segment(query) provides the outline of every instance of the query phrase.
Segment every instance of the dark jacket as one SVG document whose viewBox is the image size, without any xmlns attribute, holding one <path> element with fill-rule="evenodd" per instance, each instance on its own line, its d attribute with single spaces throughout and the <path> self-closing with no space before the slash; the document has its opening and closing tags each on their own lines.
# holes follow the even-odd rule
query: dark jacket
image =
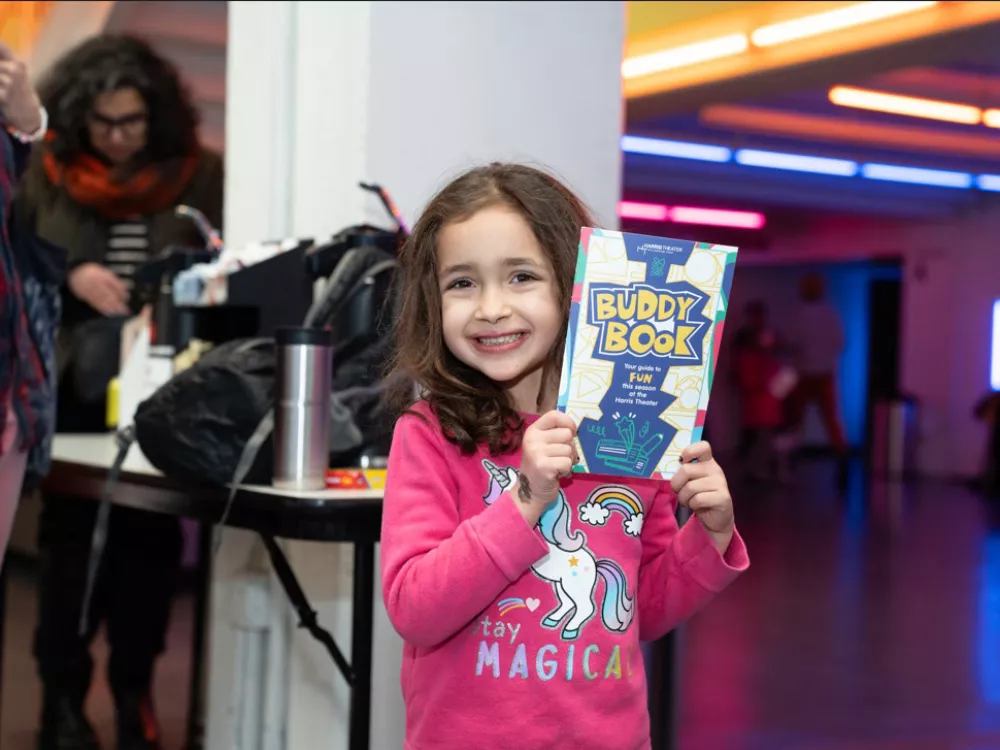
<svg viewBox="0 0 1000 750">
<path fill-rule="evenodd" d="M 104 263 L 108 242 L 109 227 L 113 223 L 95 211 L 74 201 L 63 188 L 53 186 L 46 176 L 42 160 L 42 149 L 38 148 L 32 157 L 19 189 L 18 199 L 33 217 L 36 231 L 43 238 L 68 250 L 68 270 L 87 262 Z M 194 175 L 178 200 L 178 204 L 186 204 L 203 212 L 211 223 L 222 230 L 224 166 L 221 157 L 214 152 L 203 150 L 200 162 Z M 191 222 L 176 216 L 171 208 L 149 217 L 150 254 L 155 255 L 171 245 L 203 246 L 204 242 Z M 77 300 L 67 300 L 64 322 L 68 329 L 99 314 Z"/>
<path fill-rule="evenodd" d="M 38 147 L 32 155 L 26 172 L 21 181 L 16 200 L 18 212 L 30 217 L 29 222 L 42 240 L 67 248 L 69 273 L 77 266 L 88 262 L 105 263 L 110 225 L 114 223 L 94 210 L 73 200 L 64 188 L 55 186 L 47 179 L 42 158 L 43 149 Z M 214 152 L 203 150 L 196 172 L 176 202 L 199 209 L 213 225 L 221 229 L 222 223 L 224 173 L 222 159 Z M 64 378 L 67 366 L 71 367 L 76 344 L 75 333 L 82 324 L 100 318 L 101 314 L 70 293 L 64 285 L 62 320 L 56 343 L 57 376 L 63 385 L 59 419 L 65 419 L 77 409 Z M 149 221 L 149 249 L 151 257 L 172 245 L 203 247 L 204 241 L 191 221 L 177 217 L 172 208 L 144 218 Z M 80 418 L 81 423 L 94 426 L 86 429 L 96 429 L 103 424 L 103 403 L 93 405 Z"/>
<path fill-rule="evenodd" d="M 88 304 L 76 298 L 64 284 L 62 291 L 62 322 L 56 340 L 56 377 L 60 385 L 58 409 L 59 429 L 72 432 L 101 430 L 104 425 L 105 398 L 94 399 L 84 393 L 106 392 L 106 384 L 117 360 L 122 319 L 104 318 Z M 42 149 L 38 148 L 32 156 L 19 188 L 16 200 L 18 212 L 29 217 L 29 223 L 43 240 L 66 248 L 68 253 L 67 274 L 83 263 L 104 263 L 112 221 L 91 208 L 74 201 L 64 188 L 52 185 L 45 172 Z M 212 224 L 222 230 L 223 167 L 221 156 L 204 149 L 194 175 L 176 201 L 200 210 Z M 204 247 L 204 240 L 190 220 L 177 217 L 171 208 L 144 218 L 149 222 L 149 252 L 152 257 L 172 245 Z"/>
<path fill-rule="evenodd" d="M 24 487 L 31 489 L 48 473 L 51 455 L 51 442 L 55 427 L 57 371 L 55 357 L 55 337 L 61 314 L 61 290 L 65 277 L 67 252 L 37 236 L 16 203 L 7 214 L 0 204 L 0 221 L 7 230 L 0 234 L 0 242 L 10 240 L 0 251 L 12 262 L 17 275 L 20 306 L 28 323 L 29 346 L 38 359 L 17 349 L 15 342 L 7 342 L 13 356 L 0 363 L 0 368 L 10 367 L 15 389 L 20 382 L 28 386 L 24 398 L 16 397 L 10 402 L 15 410 L 22 435 L 28 436 L 28 459 Z M 6 170 L 11 170 L 14 178 L 20 177 L 28 161 L 29 147 L 11 138 L 0 128 Z M 41 368 L 36 377 L 24 377 L 26 368 Z M 5 418 L 0 412 L 0 426 Z"/>
</svg>

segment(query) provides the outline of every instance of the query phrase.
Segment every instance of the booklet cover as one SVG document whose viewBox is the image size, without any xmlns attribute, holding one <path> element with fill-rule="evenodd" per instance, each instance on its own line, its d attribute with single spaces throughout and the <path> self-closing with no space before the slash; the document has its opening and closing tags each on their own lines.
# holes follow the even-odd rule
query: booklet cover
<svg viewBox="0 0 1000 750">
<path fill-rule="evenodd" d="M 682 449 L 701 438 L 737 254 L 733 247 L 584 227 L 581 234 L 567 339 L 557 407 L 578 423 L 579 471 L 624 476 L 670 478 L 677 469 Z"/>
</svg>

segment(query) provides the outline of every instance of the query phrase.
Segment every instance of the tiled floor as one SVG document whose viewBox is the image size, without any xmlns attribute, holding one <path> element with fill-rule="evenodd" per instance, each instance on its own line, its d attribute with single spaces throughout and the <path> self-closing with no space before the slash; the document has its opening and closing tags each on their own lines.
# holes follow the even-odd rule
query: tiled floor
<svg viewBox="0 0 1000 750">
<path fill-rule="evenodd" d="M 682 630 L 681 750 L 1000 750 L 1000 520 L 991 523 L 987 505 L 970 492 L 954 485 L 925 483 L 909 487 L 867 484 L 857 471 L 845 497 L 834 491 L 832 467 L 820 463 L 804 465 L 794 487 L 734 489 L 739 524 L 752 558 L 752 570 Z M 15 568 L 10 575 L 0 750 L 30 750 L 37 722 L 39 695 L 30 648 L 35 615 L 31 574 Z M 167 656 L 161 659 L 156 690 L 168 750 L 181 749 L 186 707 L 191 600 L 183 596 L 176 605 Z M 89 710 L 108 749 L 113 747 L 112 709 L 103 678 L 90 693 Z M 97 646 L 98 658 L 104 660 L 103 643 Z"/>
<path fill-rule="evenodd" d="M 883 484 L 869 487 L 858 472 L 843 499 L 834 489 L 832 468 L 821 464 L 805 468 L 810 482 L 766 492 L 734 491 L 739 523 L 751 555 L 751 571 L 683 630 L 680 750 L 983 750 L 1000 748 L 1000 524 L 990 518 L 989 506 L 967 490 L 956 485 L 923 483 L 909 488 Z"/>
</svg>

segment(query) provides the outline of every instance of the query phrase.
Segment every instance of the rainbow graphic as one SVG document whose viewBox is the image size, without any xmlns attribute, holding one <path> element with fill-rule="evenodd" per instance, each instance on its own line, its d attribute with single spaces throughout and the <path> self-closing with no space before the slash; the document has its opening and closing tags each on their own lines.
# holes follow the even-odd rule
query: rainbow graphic
<svg viewBox="0 0 1000 750">
<path fill-rule="evenodd" d="M 509 597 L 502 600 L 497 604 L 501 616 L 505 616 L 509 612 L 518 608 L 528 608 L 524 600 L 520 598 Z"/>
<path fill-rule="evenodd" d="M 623 518 L 623 530 L 630 536 L 638 537 L 641 532 L 644 516 L 644 509 L 640 497 L 630 488 L 619 485 L 601 486 L 593 491 L 579 509 L 580 520 L 594 526 L 604 526 L 612 514 L 618 512 Z"/>
</svg>

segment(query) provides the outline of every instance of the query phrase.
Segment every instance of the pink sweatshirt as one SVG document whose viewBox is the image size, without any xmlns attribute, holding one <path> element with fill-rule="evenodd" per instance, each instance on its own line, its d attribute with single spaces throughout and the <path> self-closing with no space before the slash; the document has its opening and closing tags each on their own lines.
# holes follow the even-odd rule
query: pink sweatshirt
<svg viewBox="0 0 1000 750">
<path fill-rule="evenodd" d="M 550 505 L 534 529 L 525 522 L 509 492 L 520 453 L 491 457 L 483 450 L 467 457 L 444 438 L 440 425 L 423 402 L 416 408 L 428 421 L 406 414 L 397 423 L 389 458 L 381 545 L 384 600 L 391 622 L 405 641 L 401 679 L 406 708 L 406 750 L 552 750 L 641 750 L 650 746 L 646 686 L 640 642 L 658 639 L 706 604 L 749 565 L 743 540 L 736 533 L 724 557 L 695 518 L 678 530 L 674 515 L 677 500 L 666 482 L 580 475 L 564 481 L 562 496 Z"/>
</svg>

